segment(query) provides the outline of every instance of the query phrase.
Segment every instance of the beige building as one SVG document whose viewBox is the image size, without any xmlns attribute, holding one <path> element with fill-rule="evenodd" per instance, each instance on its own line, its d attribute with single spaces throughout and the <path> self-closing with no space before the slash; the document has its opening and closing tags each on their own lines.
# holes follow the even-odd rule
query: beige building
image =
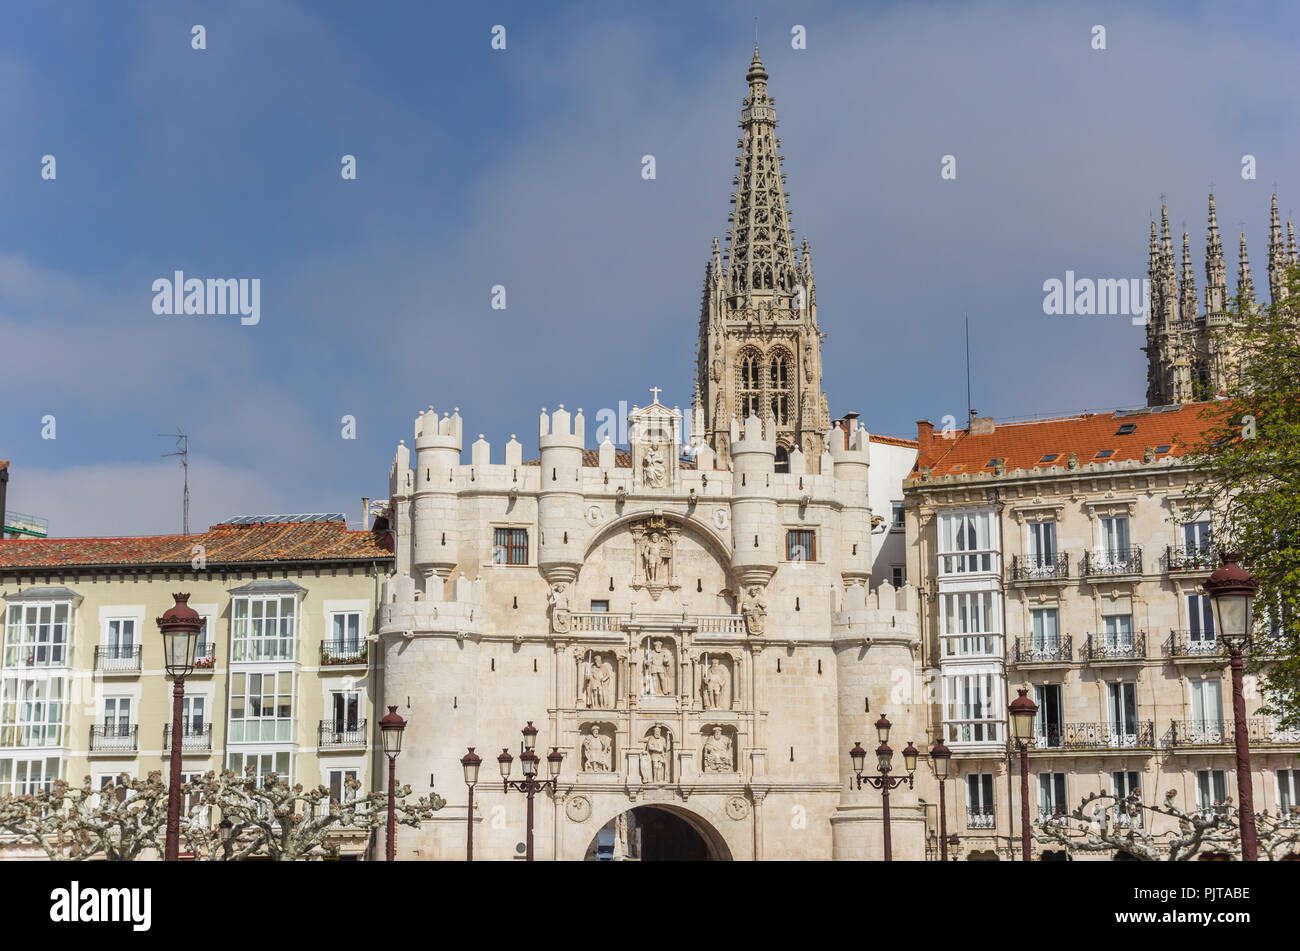
<svg viewBox="0 0 1300 951">
<path fill-rule="evenodd" d="M 169 767 L 172 703 L 156 621 L 182 590 L 205 621 L 197 668 L 186 681 L 182 751 L 186 775 L 252 766 L 260 776 L 274 771 L 309 786 L 323 784 L 340 796 L 348 774 L 372 787 L 378 736 L 372 711 L 377 681 L 371 647 L 379 587 L 392 562 L 386 533 L 347 531 L 342 515 L 238 518 L 199 534 L 130 538 L 64 538 L 0 542 L 0 597 L 5 619 L 3 655 L 0 659 L 0 795 L 34 792 L 61 777 L 77 785 L 88 774 L 97 787 L 113 786 L 121 773 L 140 777 Z M 370 845 L 366 836 L 341 843 L 344 854 L 359 855 Z"/>
<path fill-rule="evenodd" d="M 948 440 L 920 422 L 918 471 L 906 486 L 910 572 L 920 582 L 923 662 L 934 685 L 935 720 L 953 753 L 954 795 L 950 800 L 950 830 L 959 834 L 968 857 L 1006 857 L 1019 827 L 1019 765 L 1009 750 L 1006 711 L 1017 687 L 1028 687 L 1039 708 L 1037 737 L 1029 757 L 1035 820 L 1073 810 L 1087 793 L 1140 791 L 1148 803 L 1174 788 L 1181 806 L 1207 809 L 1236 793 L 1230 680 L 1202 584 L 1215 566 L 1206 514 L 1189 507 L 1185 497 L 1191 470 L 1184 457 L 1206 427 L 1205 403 L 1008 424 L 980 418 Z M 1260 714 L 1254 676 L 1246 675 L 1255 808 L 1277 814 L 1300 802 L 1300 733 L 1278 731 Z"/>
</svg>

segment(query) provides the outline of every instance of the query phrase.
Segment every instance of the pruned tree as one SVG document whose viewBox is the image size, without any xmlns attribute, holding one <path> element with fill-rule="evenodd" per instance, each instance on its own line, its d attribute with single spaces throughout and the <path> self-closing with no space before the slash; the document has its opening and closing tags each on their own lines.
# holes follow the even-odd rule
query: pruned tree
<svg viewBox="0 0 1300 951">
<path fill-rule="evenodd" d="M 350 830 L 367 832 L 384 826 L 387 820 L 387 794 L 381 791 L 361 796 L 361 785 L 354 777 L 346 780 L 342 803 L 323 785 L 307 790 L 301 783 L 291 787 L 274 772 L 258 779 L 249 767 L 242 776 L 228 770 L 207 773 L 185 789 L 198 804 L 183 818 L 182 834 L 195 854 L 219 861 L 237 861 L 255 857 L 281 861 L 337 855 L 337 833 Z M 394 808 L 398 824 L 417 827 L 446 804 L 435 792 L 410 802 L 410 785 L 399 786 Z M 211 808 L 231 823 L 229 840 L 222 840 L 219 826 L 212 822 Z"/>
<path fill-rule="evenodd" d="M 133 861 L 149 850 L 161 853 L 166 824 L 168 791 L 159 771 L 152 771 L 144 781 L 121 774 L 117 785 L 94 789 L 89 775 L 78 788 L 61 779 L 53 782 L 50 791 L 0 797 L 0 832 L 16 836 L 15 845 L 38 845 L 49 859 L 78 861 L 97 858 L 113 861 Z"/>
<path fill-rule="evenodd" d="M 1240 856 L 1239 812 L 1230 799 L 1209 809 L 1188 812 L 1175 803 L 1177 792 L 1169 789 L 1160 804 L 1145 804 L 1137 790 L 1125 797 L 1104 793 L 1090 793 L 1071 813 L 1033 823 L 1031 833 L 1036 841 L 1060 845 L 1071 853 L 1120 852 L 1145 861 L 1187 861 L 1209 852 Z M 1259 851 L 1274 861 L 1300 852 L 1300 817 L 1293 812 L 1286 817 L 1272 817 L 1266 812 L 1256 816 Z M 1153 831 L 1154 822 L 1147 817 L 1161 816 L 1173 820 L 1172 827 L 1159 832 Z"/>
</svg>

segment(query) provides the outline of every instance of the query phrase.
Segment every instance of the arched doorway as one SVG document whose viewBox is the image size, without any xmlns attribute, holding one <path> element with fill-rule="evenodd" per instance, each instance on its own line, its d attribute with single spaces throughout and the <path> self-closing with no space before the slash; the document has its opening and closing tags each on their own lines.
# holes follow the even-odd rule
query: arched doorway
<svg viewBox="0 0 1300 951">
<path fill-rule="evenodd" d="M 588 846 L 584 861 L 727 861 L 731 859 L 730 851 L 721 837 L 709 824 L 697 815 L 679 807 L 660 805 L 646 805 L 633 808 L 614 817 L 601 828 Z"/>
</svg>

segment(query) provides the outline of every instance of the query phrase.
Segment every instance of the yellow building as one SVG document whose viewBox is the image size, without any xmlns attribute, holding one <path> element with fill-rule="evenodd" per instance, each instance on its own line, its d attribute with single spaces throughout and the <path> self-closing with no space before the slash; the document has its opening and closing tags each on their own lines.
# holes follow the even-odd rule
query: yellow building
<svg viewBox="0 0 1300 951">
<path fill-rule="evenodd" d="M 186 681 L 182 746 L 185 773 L 252 766 L 260 776 L 273 771 L 310 787 L 320 783 L 340 797 L 349 774 L 371 789 L 377 730 L 372 708 L 377 685 L 370 640 L 374 632 L 379 587 L 392 565 L 388 532 L 348 531 L 342 515 L 241 517 L 196 535 L 10 540 L 0 544 L 0 593 L 5 621 L 3 654 L 0 658 L 0 795 L 36 792 L 60 777 L 76 784 L 89 774 L 97 787 L 113 785 L 121 773 L 142 777 L 167 768 L 171 738 L 171 685 L 163 666 L 163 644 L 155 623 L 182 590 L 205 622 L 196 669 Z M 345 853 L 360 854 L 368 845 L 364 838 L 344 844 Z"/>
</svg>

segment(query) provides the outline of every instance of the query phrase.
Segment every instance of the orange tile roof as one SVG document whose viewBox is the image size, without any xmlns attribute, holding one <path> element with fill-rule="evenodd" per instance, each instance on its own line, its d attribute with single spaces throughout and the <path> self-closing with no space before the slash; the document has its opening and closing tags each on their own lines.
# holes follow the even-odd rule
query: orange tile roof
<svg viewBox="0 0 1300 951">
<path fill-rule="evenodd" d="M 1198 446 L 1204 433 L 1215 426 L 1221 417 L 1203 412 L 1210 403 L 1192 403 L 1153 410 L 1121 411 L 1032 421 L 995 424 L 994 432 L 973 435 L 967 430 L 959 430 L 953 440 L 934 432 L 926 452 L 926 433 L 919 432 L 922 450 L 910 479 L 919 478 L 920 467 L 928 464 L 934 477 L 975 473 L 993 474 L 992 460 L 1003 459 L 1007 471 L 1067 466 L 1070 452 L 1077 454 L 1080 465 L 1112 461 L 1143 460 L 1147 446 L 1159 450 L 1154 458 L 1181 457 Z M 1119 429 L 1129 423 L 1134 431 L 1120 436 Z M 1107 457 L 1098 454 L 1109 449 Z"/>
<path fill-rule="evenodd" d="M 870 434 L 869 438 L 871 442 L 884 444 L 914 449 L 918 448 L 918 441 L 895 437 L 874 434 Z"/>
<path fill-rule="evenodd" d="M 202 544 L 208 565 L 281 563 L 290 562 L 389 560 L 393 557 L 391 537 L 387 532 L 349 531 L 343 521 L 300 523 L 261 523 L 250 525 L 220 524 L 200 534 L 123 537 L 16 539 L 0 542 L 0 568 L 54 567 L 71 565 L 104 566 L 190 565 L 194 547 Z"/>
</svg>

